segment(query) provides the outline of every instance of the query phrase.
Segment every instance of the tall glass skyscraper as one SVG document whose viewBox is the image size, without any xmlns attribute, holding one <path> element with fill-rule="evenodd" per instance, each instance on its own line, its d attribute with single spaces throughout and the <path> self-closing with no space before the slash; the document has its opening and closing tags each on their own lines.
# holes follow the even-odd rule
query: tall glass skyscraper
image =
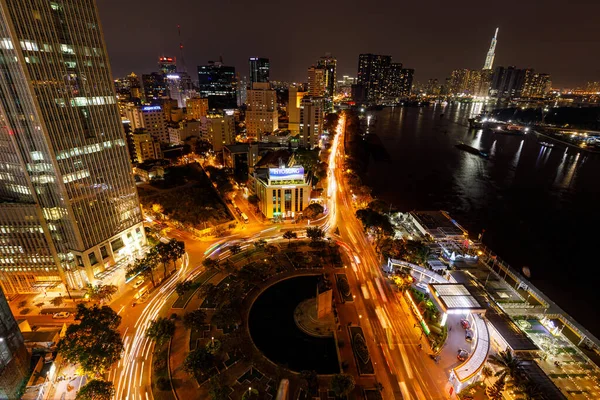
<svg viewBox="0 0 600 400">
<path fill-rule="evenodd" d="M 0 0 L 0 283 L 6 294 L 42 291 L 60 286 L 62 281 L 71 288 L 81 288 L 86 282 L 98 279 L 107 268 L 115 268 L 125 259 L 141 249 L 145 242 L 141 212 L 121 122 L 97 8 L 94 0 L 45 1 L 35 0 Z"/>
<path fill-rule="evenodd" d="M 252 84 L 260 82 L 262 83 L 269 82 L 270 66 L 269 59 L 265 58 L 251 57 L 249 60 L 249 69 L 250 85 L 250 89 L 252 89 Z"/>
</svg>

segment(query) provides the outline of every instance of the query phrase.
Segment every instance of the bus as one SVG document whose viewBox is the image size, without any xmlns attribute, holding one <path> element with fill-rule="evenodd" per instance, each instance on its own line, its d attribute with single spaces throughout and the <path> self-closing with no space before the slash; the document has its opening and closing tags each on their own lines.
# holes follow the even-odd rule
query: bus
<svg viewBox="0 0 600 400">
<path fill-rule="evenodd" d="M 241 217 L 246 224 L 249 223 L 249 219 L 246 214 L 242 212 L 241 215 Z"/>
</svg>

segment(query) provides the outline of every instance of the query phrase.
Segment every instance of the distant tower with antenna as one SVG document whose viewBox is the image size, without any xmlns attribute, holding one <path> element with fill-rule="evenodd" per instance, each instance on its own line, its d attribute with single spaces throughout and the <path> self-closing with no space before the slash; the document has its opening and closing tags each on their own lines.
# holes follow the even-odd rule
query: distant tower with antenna
<svg viewBox="0 0 600 400">
<path fill-rule="evenodd" d="M 178 31 L 179 45 L 180 52 L 181 68 L 181 72 L 187 72 L 184 55 L 184 48 L 181 37 L 181 28 L 179 24 L 177 26 Z"/>
<path fill-rule="evenodd" d="M 483 69 L 486 70 L 490 70 L 492 69 L 495 56 L 495 50 L 497 42 L 497 37 L 499 29 L 500 28 L 496 28 L 496 30 L 493 38 L 492 38 L 490 47 L 486 57 L 485 63 Z"/>
</svg>

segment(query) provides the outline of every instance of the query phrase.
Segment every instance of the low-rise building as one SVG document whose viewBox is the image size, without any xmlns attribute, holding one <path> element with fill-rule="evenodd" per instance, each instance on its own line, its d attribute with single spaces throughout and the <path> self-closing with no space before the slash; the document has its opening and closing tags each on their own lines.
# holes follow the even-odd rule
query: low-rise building
<svg viewBox="0 0 600 400">
<path fill-rule="evenodd" d="M 309 199 L 311 188 L 311 181 L 310 176 L 306 174 L 302 166 L 296 166 L 288 167 L 282 166 L 279 168 L 263 168 L 255 170 L 254 175 L 252 180 L 254 184 L 255 192 L 260 200 L 259 204 L 259 208 L 265 217 L 270 219 L 277 218 L 297 218 L 309 204 Z"/>
<path fill-rule="evenodd" d="M 140 163 L 144 162 L 148 160 L 158 159 L 162 158 L 162 154 L 161 150 L 160 143 L 155 140 L 149 132 L 146 132 L 143 128 L 135 131 L 132 135 L 132 139 L 135 155 L 132 155 L 136 162 Z"/>
</svg>

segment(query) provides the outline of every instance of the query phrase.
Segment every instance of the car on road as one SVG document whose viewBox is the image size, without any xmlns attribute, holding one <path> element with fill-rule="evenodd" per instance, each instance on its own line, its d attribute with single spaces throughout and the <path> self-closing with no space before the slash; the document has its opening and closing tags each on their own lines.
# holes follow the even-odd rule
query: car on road
<svg viewBox="0 0 600 400">
<path fill-rule="evenodd" d="M 458 352 L 457 357 L 459 361 L 464 361 L 468 358 L 469 354 L 467 350 L 463 349 L 459 349 Z"/>
<path fill-rule="evenodd" d="M 144 283 L 144 279 L 140 279 L 138 280 L 134 283 L 133 287 L 137 289 L 140 286 Z"/>
<path fill-rule="evenodd" d="M 469 321 L 465 319 L 461 319 L 460 323 L 464 330 L 465 329 L 470 329 L 470 325 Z"/>
<path fill-rule="evenodd" d="M 62 319 L 67 318 L 70 316 L 70 312 L 62 311 L 64 312 L 58 312 L 53 314 L 53 318 L 56 319 Z"/>
<path fill-rule="evenodd" d="M 465 334 L 465 340 L 469 342 L 471 342 L 473 339 L 473 331 L 470 329 L 466 329 Z"/>
</svg>

